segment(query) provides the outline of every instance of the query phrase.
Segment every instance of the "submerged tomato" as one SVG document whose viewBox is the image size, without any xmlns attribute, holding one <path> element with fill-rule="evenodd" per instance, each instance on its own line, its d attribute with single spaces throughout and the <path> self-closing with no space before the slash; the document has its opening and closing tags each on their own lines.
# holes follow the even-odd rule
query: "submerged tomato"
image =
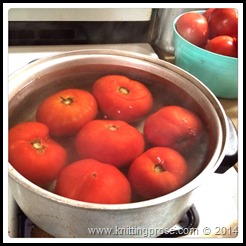
<svg viewBox="0 0 246 246">
<path fill-rule="evenodd" d="M 217 36 L 210 40 L 208 42 L 205 47 L 206 50 L 219 54 L 227 56 L 236 57 L 238 57 L 238 52 L 237 43 L 236 39 L 226 35 L 220 35 L 222 36 Z"/>
<path fill-rule="evenodd" d="M 207 20 L 202 14 L 194 12 L 187 12 L 180 16 L 176 23 L 176 28 L 178 33 L 185 39 L 191 43 L 200 47 L 202 47 L 206 44 L 208 37 L 208 24 Z"/>
<path fill-rule="evenodd" d="M 50 133 L 53 136 L 62 137 L 67 136 L 71 136 L 76 134 L 84 124 L 93 119 L 97 116 L 98 111 L 97 104 L 96 100 L 92 94 L 87 91 L 79 89 L 66 89 L 53 94 L 44 100 L 39 106 L 36 113 L 36 120 L 45 124 L 49 127 Z"/>
<path fill-rule="evenodd" d="M 148 88 L 145 85 L 138 81 L 130 79 L 128 77 L 120 75 L 108 75 L 102 77 L 95 81 L 93 85 L 93 94 L 97 100 L 99 107 L 105 118 L 115 120 L 123 120 L 127 122 L 133 122 L 138 120 L 145 116 L 151 109 L 153 104 L 153 100 L 152 95 Z"/>
<path fill-rule="evenodd" d="M 163 107 L 151 115 L 145 120 L 144 127 L 144 135 L 147 141 L 153 146 L 157 146 L 170 147 L 182 152 L 186 151 L 197 143 L 201 136 L 203 127 L 202 123 L 200 119 L 196 114 L 189 110 L 183 107 L 175 105 L 172 105 Z"/>
<path fill-rule="evenodd" d="M 65 149 L 59 144 L 49 137 L 49 130 L 47 126 L 42 123 L 36 122 L 25 122 L 17 125 L 13 127 L 9 130 L 9 161 L 12 166 L 21 174 L 26 178 L 32 182 L 38 185 L 47 185 L 57 177 L 59 173 L 66 163 L 67 157 L 67 153 Z"/>
<path fill-rule="evenodd" d="M 212 38 L 216 36 L 223 35 L 227 35 L 233 37 L 237 37 L 238 35 L 238 14 L 237 9 L 233 8 L 216 8 L 211 14 L 208 22 L 209 28 L 209 37 Z"/>
<path fill-rule="evenodd" d="M 186 161 L 182 155 L 174 149 L 166 147 L 155 147 L 149 149 L 142 154 L 132 162 L 129 168 L 128 177 L 133 190 L 139 195 L 146 199 L 150 199 L 165 195 L 179 188 L 184 185 L 187 179 L 188 175 L 188 166 Z"/>
<path fill-rule="evenodd" d="M 94 159 L 120 167 L 127 166 L 130 162 L 144 151 L 145 143 L 143 135 L 136 128 L 129 124 L 124 121 L 114 120 L 94 120 L 89 122 L 80 130 L 76 136 L 75 141 L 75 146 L 78 154 L 82 159 L 89 158 Z"/>
<path fill-rule="evenodd" d="M 113 166 L 109 164 L 100 162 L 92 159 L 85 159 L 72 163 L 64 168 L 58 177 L 55 189 L 55 193 L 68 198 L 86 202 L 96 203 L 103 204 L 118 204 L 129 203 L 131 200 L 131 188 L 129 182 L 122 172 Z"/>
</svg>

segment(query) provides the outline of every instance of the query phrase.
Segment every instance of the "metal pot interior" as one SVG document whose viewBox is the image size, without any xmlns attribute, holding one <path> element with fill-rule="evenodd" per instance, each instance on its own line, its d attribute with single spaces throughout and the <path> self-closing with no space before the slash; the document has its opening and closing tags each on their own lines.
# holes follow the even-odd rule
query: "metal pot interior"
<svg viewBox="0 0 246 246">
<path fill-rule="evenodd" d="M 206 130 L 200 143 L 188 158 L 188 162 L 191 168 L 189 190 L 183 189 L 183 193 L 193 189 L 199 184 L 198 176 L 208 169 L 210 173 L 219 165 L 218 161 L 221 157 L 225 143 L 226 127 L 225 116 L 218 102 L 211 92 L 195 78 L 173 65 L 158 59 L 137 55 L 129 52 L 125 52 L 104 50 L 89 50 L 85 51 L 76 51 L 59 54 L 54 56 L 42 59 L 29 64 L 9 77 L 9 128 L 23 121 L 34 120 L 36 110 L 39 103 L 45 98 L 55 92 L 67 88 L 80 88 L 90 91 L 92 83 L 101 76 L 112 74 L 124 75 L 136 80 L 140 81 L 146 85 L 153 94 L 155 102 L 152 110 L 150 114 L 165 105 L 179 105 L 187 108 L 193 111 L 201 118 Z M 139 122 L 136 126 L 142 132 L 143 122 Z M 175 192 L 179 195 L 178 191 Z"/>
</svg>

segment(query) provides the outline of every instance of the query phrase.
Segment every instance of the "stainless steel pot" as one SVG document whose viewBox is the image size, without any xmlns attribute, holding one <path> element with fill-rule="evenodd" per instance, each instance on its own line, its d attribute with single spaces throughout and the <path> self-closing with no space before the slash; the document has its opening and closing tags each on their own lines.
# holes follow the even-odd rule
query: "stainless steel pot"
<svg viewBox="0 0 246 246">
<path fill-rule="evenodd" d="M 154 199 L 127 204 L 113 205 L 94 204 L 67 199 L 35 185 L 23 177 L 9 163 L 9 186 L 14 198 L 19 206 L 31 221 L 41 228 L 55 237 L 156 237 L 176 224 L 191 206 L 193 202 L 192 196 L 195 189 L 215 171 L 224 172 L 237 162 L 237 133 L 232 123 L 227 117 L 217 98 L 197 79 L 183 70 L 167 62 L 154 58 L 129 52 L 114 50 L 92 49 L 94 50 L 80 50 L 63 53 L 36 61 L 20 69 L 9 77 L 9 127 L 25 120 L 32 120 L 37 106 L 46 96 L 60 89 L 75 87 L 90 89 L 91 84 L 99 77 L 108 74 L 122 74 L 143 82 L 155 91 L 156 104 L 154 110 L 162 104 L 171 103 L 182 104 L 196 112 L 201 118 L 207 129 L 206 148 L 206 154 L 202 160 L 197 159 L 197 152 L 201 150 L 194 151 L 194 156 L 190 158 L 193 166 L 200 162 L 199 168 L 195 168 L 195 173 L 187 184 L 179 189 L 167 195 Z M 92 232 L 101 228 L 108 228 L 103 234 Z M 135 233 L 130 229 L 135 227 Z"/>
</svg>

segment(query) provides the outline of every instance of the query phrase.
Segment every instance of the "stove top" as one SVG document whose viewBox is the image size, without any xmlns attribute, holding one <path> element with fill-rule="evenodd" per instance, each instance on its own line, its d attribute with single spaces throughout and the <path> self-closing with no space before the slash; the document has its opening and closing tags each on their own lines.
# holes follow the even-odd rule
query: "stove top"
<svg viewBox="0 0 246 246">
<path fill-rule="evenodd" d="M 238 229 L 238 174 L 236 168 L 230 168 L 225 174 L 219 174 L 213 173 L 203 184 L 194 191 L 194 204 L 184 217 L 180 223 L 172 228 L 170 232 L 176 232 L 159 236 L 162 238 L 169 238 L 178 236 L 184 238 L 236 238 Z M 56 53 L 77 49 L 100 48 L 108 48 L 121 49 L 149 55 L 159 59 L 157 55 L 150 45 L 146 43 L 138 43 L 136 44 L 97 45 L 84 45 L 40 46 L 15 46 L 9 47 L 8 56 L 8 61 L 9 67 L 8 74 L 10 74 L 33 60 L 52 55 Z M 20 223 L 20 212 L 9 190 L 8 197 L 8 204 L 7 208 L 8 212 L 8 236 L 11 238 L 30 236 L 30 232 L 24 231 L 23 225 L 33 226 L 32 222 L 25 218 L 24 214 Z M 172 57 L 168 57 L 168 61 L 172 61 Z M 189 229 L 182 229 L 182 225 Z M 190 219 L 193 219 L 192 223 Z"/>
</svg>

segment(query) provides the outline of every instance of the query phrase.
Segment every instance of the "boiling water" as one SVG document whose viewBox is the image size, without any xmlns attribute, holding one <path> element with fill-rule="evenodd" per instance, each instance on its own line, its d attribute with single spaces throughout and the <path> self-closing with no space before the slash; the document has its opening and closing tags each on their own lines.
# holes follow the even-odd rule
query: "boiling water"
<svg viewBox="0 0 246 246">
<path fill-rule="evenodd" d="M 80 73 L 78 73 L 78 66 L 65 71 L 64 70 L 59 73 L 57 71 L 38 78 L 28 85 L 19 90 L 9 103 L 9 128 L 21 122 L 28 121 L 35 121 L 35 116 L 38 105 L 47 97 L 60 90 L 71 88 L 77 88 L 86 90 L 91 92 L 93 82 L 100 77 L 107 74 L 115 74 L 115 70 L 117 66 L 105 67 L 101 68 L 99 73 L 97 73 L 89 66 Z M 121 75 L 125 75 L 132 79 L 140 81 L 146 85 L 152 94 L 154 99 L 154 104 L 152 109 L 146 117 L 139 121 L 132 124 L 134 126 L 142 133 L 145 119 L 151 114 L 163 107 L 169 105 L 178 105 L 187 108 L 199 116 L 203 123 L 203 118 L 205 114 L 204 109 L 183 89 L 170 83 L 169 81 L 147 72 L 129 69 L 125 69 L 117 74 Z M 204 123 L 204 130 L 199 142 L 193 147 L 183 154 L 189 166 L 189 177 L 187 182 L 189 182 L 193 179 L 204 169 L 208 162 L 210 157 L 208 157 L 209 139 L 208 130 L 206 127 L 206 123 Z M 70 150 L 70 162 L 78 160 L 73 144 L 73 137 L 68 138 L 55 139 Z M 48 189 L 52 190 L 54 186 L 54 182 Z M 122 171 L 127 173 L 127 167 Z M 99 113 L 98 118 L 103 116 Z M 151 146 L 146 145 L 146 149 Z"/>
</svg>

